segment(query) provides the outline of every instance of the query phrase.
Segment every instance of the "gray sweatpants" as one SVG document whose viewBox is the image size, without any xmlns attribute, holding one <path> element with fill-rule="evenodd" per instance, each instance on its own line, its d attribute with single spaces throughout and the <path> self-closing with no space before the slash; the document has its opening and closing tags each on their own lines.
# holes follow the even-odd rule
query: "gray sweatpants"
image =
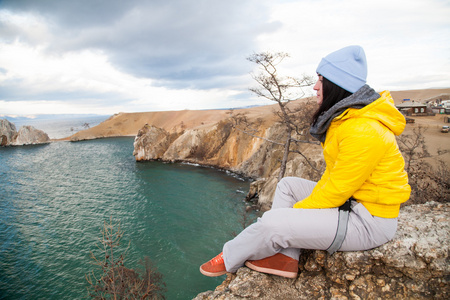
<svg viewBox="0 0 450 300">
<path fill-rule="evenodd" d="M 324 209 L 296 209 L 292 206 L 297 202 L 307 197 L 312 191 L 316 183 L 305 179 L 294 177 L 286 177 L 279 182 L 275 193 L 271 210 L 266 212 L 256 222 L 245 229 L 232 240 L 226 243 L 223 248 L 223 255 L 227 272 L 235 272 L 248 260 L 256 260 L 268 257 L 278 253 L 282 253 L 295 259 L 299 259 L 300 249 L 310 249 L 325 250 L 331 245 L 336 233 L 338 221 L 338 208 Z M 370 249 L 382 245 L 394 237 L 397 227 L 397 218 L 388 219 L 372 216 L 362 204 L 354 202 L 349 217 L 347 233 L 343 243 L 339 251 L 353 251 Z"/>
</svg>

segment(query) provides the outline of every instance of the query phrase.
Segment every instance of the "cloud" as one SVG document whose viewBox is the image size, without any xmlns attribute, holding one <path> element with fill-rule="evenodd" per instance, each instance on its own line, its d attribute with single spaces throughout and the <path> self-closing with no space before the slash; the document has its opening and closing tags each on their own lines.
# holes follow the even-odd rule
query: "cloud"
<svg viewBox="0 0 450 300">
<path fill-rule="evenodd" d="M 264 34 L 259 37 L 260 43 L 272 50 L 292 53 L 292 61 L 286 66 L 287 70 L 298 74 L 299 70 L 307 72 L 314 71 L 321 58 L 334 50 L 353 44 L 360 44 L 365 50 L 369 66 L 368 82 L 378 89 L 411 89 L 430 88 L 438 86 L 450 86 L 450 21 L 450 6 L 448 1 L 433 0 L 427 1 L 422 0 L 396 1 L 385 0 L 367 1 L 350 0 L 344 1 L 319 0 L 315 1 L 289 1 L 276 5 L 271 16 L 271 21 L 283 21 L 283 27 L 277 32 Z M 436 77 L 441 79 L 436 82 Z"/>
<path fill-rule="evenodd" d="M 6 110 L 12 112 L 26 107 L 27 111 L 34 110 L 42 111 L 46 109 L 57 110 L 65 109 L 70 106 L 62 102 L 72 103 L 73 109 L 67 111 L 79 112 L 82 107 L 89 112 L 98 111 L 113 113 L 119 111 L 123 112 L 168 110 L 217 108 L 218 102 L 223 102 L 220 107 L 231 107 L 224 98 L 230 102 L 242 93 L 236 90 L 215 88 L 206 90 L 192 89 L 169 89 L 163 86 L 155 86 L 151 78 L 140 78 L 117 70 L 102 52 L 86 50 L 74 53 L 70 52 L 56 56 L 48 56 L 37 49 L 17 43 L 4 48 L 0 57 L 0 64 L 10 71 L 0 73 L 0 95 L 9 101 L 2 101 L 1 109 L 4 115 Z M 38 106 L 39 101 L 43 101 L 43 106 Z M 55 105 L 51 106 L 52 101 Z"/>
<path fill-rule="evenodd" d="M 247 74 L 251 68 L 244 59 L 254 48 L 254 39 L 261 30 L 273 30 L 277 25 L 266 21 L 267 7 L 261 2 L 249 1 L 244 6 L 237 1 L 199 1 L 191 3 L 182 1 L 155 1 L 142 3 L 142 1 L 76 1 L 64 3 L 60 1 L 4 1 L 0 13 L 1 32 L 0 45 L 0 65 L 5 71 L 0 76 L 0 98 L 6 99 L 0 110 L 14 110 L 19 107 L 11 101 L 43 101 L 78 102 L 74 106 L 87 102 L 116 109 L 119 102 L 121 111 L 128 111 L 132 108 L 143 110 L 155 110 L 170 109 L 227 107 L 226 101 L 239 105 L 236 101 L 246 89 L 251 79 Z M 248 13 L 257 6 L 259 13 Z M 62 109 L 62 105 L 55 105 L 53 110 Z M 217 91 L 222 88 L 221 97 Z M 217 105 L 217 101 L 226 103 Z"/>
<path fill-rule="evenodd" d="M 184 88 L 188 87 L 203 88 L 211 85 L 209 81 L 219 76 L 234 76 L 246 71 L 243 66 L 244 57 L 255 50 L 255 39 L 262 32 L 277 30 L 279 23 L 266 21 L 269 11 L 263 1 L 243 1 L 238 0 L 226 1 L 217 0 L 201 1 L 94 1 L 19 1 L 20 6 L 14 1 L 5 1 L 6 7 L 15 12 L 35 13 L 39 17 L 35 17 L 33 23 L 41 22 L 39 27 L 44 27 L 41 41 L 33 34 L 27 34 L 19 28 L 15 28 L 16 35 L 32 37 L 25 40 L 32 45 L 45 44 L 48 52 L 61 53 L 91 49 L 100 50 L 108 55 L 110 62 L 121 71 L 140 77 L 149 77 L 157 80 L 170 81 L 172 87 Z"/>
<path fill-rule="evenodd" d="M 326 54 L 350 44 L 361 44 L 365 49 L 369 65 L 368 83 L 377 89 L 412 89 L 450 86 L 450 6 L 448 1 L 432 0 L 389 1 L 329 0 L 232 0 L 228 1 L 210 0 L 154 0 L 150 1 L 90 0 L 67 1 L 45 0 L 2 0 L 0 9 L 0 112 L 20 113 L 18 102 L 31 104 L 27 107 L 39 110 L 38 101 L 50 109 L 49 103 L 58 103 L 53 110 L 60 113 L 85 110 L 114 112 L 235 107 L 267 103 L 248 92 L 248 88 L 255 85 L 249 73 L 256 67 L 244 59 L 253 53 L 267 50 L 288 52 L 292 55 L 280 67 L 280 73 L 296 76 L 313 75 L 318 62 Z"/>
</svg>

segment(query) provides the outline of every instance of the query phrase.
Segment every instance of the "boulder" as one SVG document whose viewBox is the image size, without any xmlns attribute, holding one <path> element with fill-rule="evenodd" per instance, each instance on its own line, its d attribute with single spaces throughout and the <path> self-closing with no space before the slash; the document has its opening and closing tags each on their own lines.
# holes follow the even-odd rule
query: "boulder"
<svg viewBox="0 0 450 300">
<path fill-rule="evenodd" d="M 41 130 L 35 128 L 31 126 L 22 126 L 17 132 L 14 124 L 5 119 L 0 119 L 0 140 L 1 146 L 17 146 L 37 144 L 49 143 L 50 139 L 46 133 Z"/>
<path fill-rule="evenodd" d="M 22 126 L 19 130 L 17 134 L 13 139 L 11 145 L 16 146 L 29 145 L 49 143 L 50 139 L 48 135 L 44 132 L 31 126 Z"/>
<path fill-rule="evenodd" d="M 448 299 L 450 295 L 450 267 L 448 254 L 449 250 L 450 214 L 450 204 L 430 202 L 425 204 L 407 206 L 402 208 L 399 217 L 398 232 L 393 240 L 377 248 L 365 251 L 347 252 L 338 252 L 330 256 L 326 251 L 303 251 L 299 263 L 300 272 L 296 279 L 290 279 L 259 273 L 244 267 L 240 268 L 236 274 L 229 274 L 224 282 L 213 291 L 208 291 L 200 294 L 194 299 L 356 299 Z"/>
<path fill-rule="evenodd" d="M 207 144 L 203 143 L 203 138 L 207 132 L 205 129 L 188 129 L 172 143 L 170 145 L 166 151 L 163 156 L 163 160 L 169 161 L 188 160 L 193 157 L 195 152 L 199 152 L 199 150 L 207 146 Z"/>
<path fill-rule="evenodd" d="M 2 146 L 6 146 L 11 144 L 14 137 L 17 133 L 16 128 L 14 124 L 5 119 L 0 119 L 0 145 Z"/>
<path fill-rule="evenodd" d="M 167 150 L 170 145 L 171 141 L 171 135 L 164 129 L 153 126 L 147 124 L 139 130 L 137 135 L 135 138 L 133 155 L 135 156 L 136 161 L 147 160 L 152 160 L 161 159 L 163 155 Z"/>
</svg>

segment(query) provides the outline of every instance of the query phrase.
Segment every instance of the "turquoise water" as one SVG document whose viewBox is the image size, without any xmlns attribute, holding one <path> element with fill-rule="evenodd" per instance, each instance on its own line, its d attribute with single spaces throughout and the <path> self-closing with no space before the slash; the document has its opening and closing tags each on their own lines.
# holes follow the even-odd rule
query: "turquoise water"
<svg viewBox="0 0 450 300">
<path fill-rule="evenodd" d="M 245 205 L 242 201 L 250 183 L 217 170 L 182 164 L 166 164 L 159 162 L 136 163 L 133 156 L 133 138 L 116 138 L 73 143 L 61 142 L 46 145 L 6 148 L 0 148 L 0 299 L 79 299 L 87 296 L 85 275 L 95 267 L 90 263 L 89 250 L 95 250 L 101 227 L 110 217 L 121 222 L 125 243 L 131 243 L 126 265 L 135 268 L 144 256 L 149 256 L 163 275 L 167 286 L 166 299 L 191 299 L 199 293 L 216 287 L 226 277 L 210 278 L 201 275 L 198 270 L 200 264 L 217 254 L 224 242 L 232 237 L 231 232 L 241 230 L 239 213 Z"/>
</svg>

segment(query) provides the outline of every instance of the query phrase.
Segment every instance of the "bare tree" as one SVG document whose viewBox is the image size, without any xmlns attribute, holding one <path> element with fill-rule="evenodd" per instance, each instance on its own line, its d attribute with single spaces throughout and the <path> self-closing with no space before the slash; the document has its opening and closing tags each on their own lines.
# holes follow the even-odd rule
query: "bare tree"
<svg viewBox="0 0 450 300">
<path fill-rule="evenodd" d="M 238 213 L 240 218 L 239 219 L 239 224 L 241 225 L 241 229 L 243 230 L 247 227 L 254 223 L 257 219 L 257 218 L 262 216 L 262 212 L 259 212 L 256 208 L 257 206 L 253 207 L 242 207 Z M 232 230 L 231 235 L 233 238 L 237 236 L 239 232 L 233 231 Z"/>
<path fill-rule="evenodd" d="M 153 265 L 147 256 L 144 262 L 140 262 L 144 266 L 144 270 L 140 272 L 125 267 L 125 254 L 127 253 L 129 246 L 125 248 L 121 246 L 121 241 L 123 234 L 119 223 L 114 223 L 110 217 L 109 223 L 105 222 L 101 232 L 102 237 L 99 240 L 98 248 L 101 252 L 101 256 L 99 259 L 91 250 L 91 259 L 101 272 L 98 275 L 94 270 L 85 276 L 89 284 L 88 292 L 90 297 L 97 299 L 164 299 L 165 284 L 162 280 L 162 276 Z"/>
<path fill-rule="evenodd" d="M 414 162 L 430 156 L 425 141 L 424 133 L 428 129 L 420 125 L 414 128 L 412 134 L 402 134 L 397 138 L 399 147 L 405 158 L 405 172 L 409 173 Z"/>
<path fill-rule="evenodd" d="M 278 177 L 279 182 L 284 176 L 289 155 L 290 152 L 295 152 L 303 156 L 311 167 L 315 170 L 319 172 L 299 149 L 298 143 L 310 143 L 319 144 L 311 140 L 307 128 L 309 128 L 309 120 L 313 107 L 312 103 L 306 103 L 293 109 L 289 104 L 293 101 L 299 99 L 305 96 L 303 88 L 307 87 L 313 84 L 313 79 L 309 76 L 304 75 L 300 78 L 279 75 L 277 67 L 285 58 L 289 57 L 288 53 L 277 52 L 279 53 L 262 52 L 254 54 L 246 59 L 260 66 L 258 74 L 252 74 L 253 78 L 259 85 L 249 90 L 259 96 L 277 103 L 279 110 L 274 113 L 278 116 L 280 123 L 286 128 L 284 141 L 277 141 L 265 140 L 281 146 L 284 148 L 280 166 L 280 171 Z M 241 123 L 246 121 L 244 116 L 240 115 L 238 119 Z M 292 146 L 297 144 L 297 148 Z"/>
<path fill-rule="evenodd" d="M 415 204 L 424 203 L 428 201 L 446 202 L 450 202 L 450 172 L 449 167 L 438 157 L 449 152 L 446 150 L 438 150 L 437 157 L 432 157 L 428 151 L 424 135 L 427 128 L 420 125 L 414 128 L 412 134 L 403 134 L 397 137 L 398 143 L 405 160 L 405 171 L 408 173 L 409 183 L 411 187 L 411 197 L 407 204 Z"/>
</svg>

